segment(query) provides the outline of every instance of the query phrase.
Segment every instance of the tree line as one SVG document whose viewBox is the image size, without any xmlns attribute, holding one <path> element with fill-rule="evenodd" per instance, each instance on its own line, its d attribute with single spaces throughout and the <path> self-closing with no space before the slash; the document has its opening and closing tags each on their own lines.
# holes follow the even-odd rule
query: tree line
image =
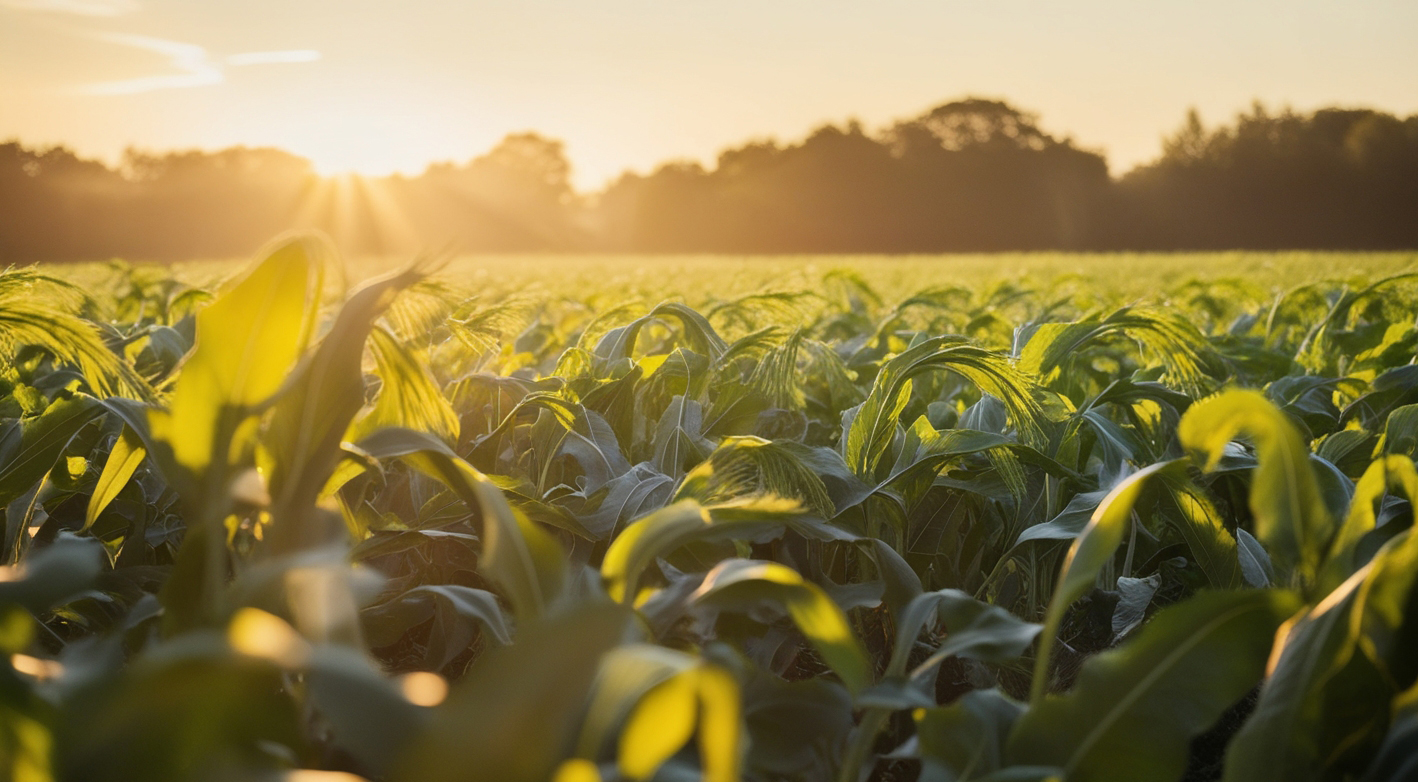
<svg viewBox="0 0 1418 782">
<path fill-rule="evenodd" d="M 489 152 L 464 164 L 436 163 L 416 177 L 320 178 L 307 160 L 279 150 L 242 148 L 157 154 L 129 151 L 116 167 L 79 157 L 66 148 L 29 148 L 18 142 L 0 143 L 0 263 L 110 258 L 161 260 L 243 255 L 286 228 L 321 227 L 350 254 L 401 254 L 428 248 L 461 251 L 543 251 L 809 253 L 914 253 L 1005 250 L 1398 249 L 1418 247 L 1418 115 L 1403 118 L 1377 110 L 1328 108 L 1309 113 L 1269 111 L 1258 103 L 1229 124 L 1208 128 L 1192 110 L 1156 160 L 1111 178 L 1104 156 L 1042 130 L 1037 117 L 1001 101 L 971 98 L 947 103 L 872 133 L 856 122 L 822 126 L 798 142 L 754 141 L 723 151 L 710 168 L 695 162 L 672 161 L 647 174 L 626 173 L 599 192 L 577 193 L 562 143 L 534 133 L 511 134 Z"/>
</svg>

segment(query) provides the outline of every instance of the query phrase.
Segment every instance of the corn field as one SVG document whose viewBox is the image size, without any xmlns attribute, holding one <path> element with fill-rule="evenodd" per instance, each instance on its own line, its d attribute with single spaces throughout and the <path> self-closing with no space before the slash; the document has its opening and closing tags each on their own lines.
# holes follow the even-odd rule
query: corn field
<svg viewBox="0 0 1418 782">
<path fill-rule="evenodd" d="M 343 268 L 318 238 L 283 238 L 226 283 L 201 287 L 155 268 L 114 264 L 104 289 L 31 268 L 0 272 L 0 780 L 396 780 L 400 781 L 1063 780 L 1394 780 L 1418 778 L 1418 543 L 1411 530 L 1418 487 L 1418 272 L 1277 287 L 1242 278 L 1180 280 L 1120 303 L 1097 283 L 939 285 L 885 297 L 865 274 L 823 268 L 801 286 L 679 298 L 673 278 L 645 285 L 663 300 L 618 302 L 613 285 L 542 295 L 491 295 L 423 260 L 345 290 Z"/>
</svg>

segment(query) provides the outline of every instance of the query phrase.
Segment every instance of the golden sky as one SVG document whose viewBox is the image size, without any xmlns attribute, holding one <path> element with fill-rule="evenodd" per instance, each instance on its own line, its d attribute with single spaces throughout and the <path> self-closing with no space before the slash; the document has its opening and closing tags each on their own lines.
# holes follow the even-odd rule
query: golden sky
<svg viewBox="0 0 1418 782">
<path fill-rule="evenodd" d="M 671 157 L 711 161 L 720 149 L 753 138 L 797 139 L 822 122 L 859 118 L 871 129 L 965 94 L 1001 98 L 1040 114 L 1045 129 L 1107 153 L 1115 173 L 1158 154 L 1160 137 L 1178 126 L 1188 105 L 1212 123 L 1227 121 L 1254 99 L 1304 110 L 1327 105 L 1368 106 L 1406 114 L 1418 112 L 1418 0 L 873 0 L 522 0 L 499 2 L 417 0 L 0 0 L 0 136 L 34 144 L 60 144 L 112 161 L 130 144 L 147 149 L 272 145 L 309 157 L 323 172 L 415 173 L 434 160 L 464 161 L 481 153 L 510 131 L 535 130 L 565 141 L 580 186 L 594 189 L 626 168 L 644 171 Z"/>
</svg>

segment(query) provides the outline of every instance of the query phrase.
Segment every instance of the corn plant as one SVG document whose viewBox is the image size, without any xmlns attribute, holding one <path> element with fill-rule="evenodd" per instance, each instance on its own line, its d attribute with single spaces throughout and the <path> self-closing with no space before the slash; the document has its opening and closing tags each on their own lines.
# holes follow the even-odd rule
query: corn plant
<svg viewBox="0 0 1418 782">
<path fill-rule="evenodd" d="M 1418 730 L 1418 548 L 1411 531 L 1418 472 L 1418 335 L 1408 277 L 1316 283 L 1274 292 L 1245 281 L 1188 281 L 1121 307 L 1105 289 L 1027 280 L 924 288 L 893 303 L 860 274 L 827 271 L 813 288 L 721 297 L 662 282 L 653 306 L 616 286 L 502 296 L 418 262 L 342 291 L 343 268 L 318 237 L 281 238 L 243 271 L 210 289 L 153 269 L 113 263 L 105 296 L 35 269 L 0 272 L 0 652 L 0 776 L 6 779 L 733 780 L 1385 780 L 1411 777 Z"/>
</svg>

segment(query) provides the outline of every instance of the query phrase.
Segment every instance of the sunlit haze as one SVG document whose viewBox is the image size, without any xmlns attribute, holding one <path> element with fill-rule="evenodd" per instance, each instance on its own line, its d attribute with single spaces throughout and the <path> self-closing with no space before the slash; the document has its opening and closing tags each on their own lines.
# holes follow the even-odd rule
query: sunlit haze
<svg viewBox="0 0 1418 782">
<path fill-rule="evenodd" d="M 62 144 L 112 162 L 129 145 L 152 150 L 270 144 L 310 158 L 321 172 L 416 173 L 435 160 L 464 161 L 484 152 L 509 132 L 531 130 L 565 141 L 578 187 L 594 189 L 626 168 L 644 171 L 669 158 L 711 160 L 720 149 L 756 137 L 799 138 L 821 123 L 858 118 L 872 128 L 966 94 L 998 97 L 1040 115 L 1044 129 L 1106 153 L 1115 173 L 1158 154 L 1160 136 L 1177 128 L 1187 107 L 1196 105 L 1207 122 L 1223 123 L 1258 99 L 1275 106 L 1357 105 L 1410 114 L 1418 109 L 1418 4 L 1411 0 L 1139 2 L 1118 0 L 962 2 L 887 0 L 869 5 L 833 0 L 679 2 L 608 0 L 598 3 L 302 0 L 197 3 L 172 0 L 0 0 L 0 136 L 32 144 Z"/>
</svg>

